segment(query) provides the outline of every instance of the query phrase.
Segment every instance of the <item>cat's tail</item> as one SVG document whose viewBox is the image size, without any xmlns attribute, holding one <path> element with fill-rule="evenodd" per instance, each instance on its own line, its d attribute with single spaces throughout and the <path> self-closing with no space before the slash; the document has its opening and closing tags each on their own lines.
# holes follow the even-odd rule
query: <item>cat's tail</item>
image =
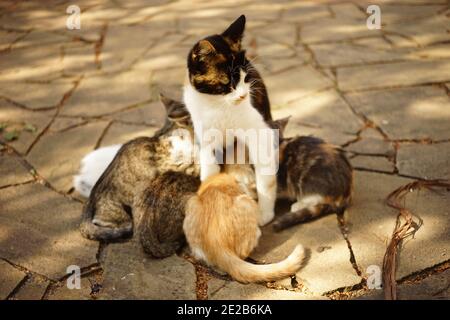
<svg viewBox="0 0 450 320">
<path fill-rule="evenodd" d="M 133 231 L 133 227 L 131 223 L 120 226 L 102 226 L 95 223 L 94 217 L 95 209 L 91 201 L 88 201 L 83 209 L 83 213 L 82 220 L 80 226 L 80 231 L 83 237 L 91 240 L 104 241 L 111 241 L 130 236 Z"/>
<path fill-rule="evenodd" d="M 303 246 L 299 244 L 287 258 L 279 262 L 270 264 L 260 265 L 250 263 L 241 259 L 235 254 L 233 252 L 223 251 L 219 258 L 222 261 L 218 261 L 222 268 L 236 280 L 244 283 L 255 282 L 263 282 L 272 281 L 288 277 L 296 273 L 302 265 L 305 257 L 305 252 Z"/>
</svg>

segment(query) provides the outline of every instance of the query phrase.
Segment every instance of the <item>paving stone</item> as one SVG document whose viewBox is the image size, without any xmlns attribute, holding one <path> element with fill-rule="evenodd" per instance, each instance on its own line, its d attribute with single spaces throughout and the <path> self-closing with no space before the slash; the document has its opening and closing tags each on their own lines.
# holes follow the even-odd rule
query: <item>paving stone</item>
<svg viewBox="0 0 450 320">
<path fill-rule="evenodd" d="M 157 31 L 150 25 L 116 25 L 114 24 L 109 27 L 105 38 L 100 58 L 102 66 L 102 70 L 108 71 L 125 69 L 131 65 L 131 63 L 144 54 L 145 50 L 151 46 L 159 36 L 164 35 Z"/>
<path fill-rule="evenodd" d="M 289 121 L 285 133 L 286 136 L 305 135 L 313 134 L 335 144 L 343 144 L 356 138 L 355 134 L 363 125 L 362 121 L 355 115 L 351 111 L 349 107 L 334 90 L 329 90 L 299 99 L 283 108 L 276 108 L 272 109 L 273 119 L 279 119 L 285 117 L 292 116 Z"/>
<path fill-rule="evenodd" d="M 0 190 L 0 256 L 5 258 L 25 268 L 54 280 L 58 280 L 66 274 L 66 268 L 71 265 L 77 265 L 81 267 L 86 267 L 95 263 L 98 243 L 84 239 L 79 232 L 78 228 L 80 220 L 82 205 L 59 194 L 39 184 L 27 184 Z"/>
<path fill-rule="evenodd" d="M 293 1 L 288 3 L 284 4 L 284 8 L 281 19 L 284 21 L 294 23 L 304 23 L 313 22 L 325 18 L 331 18 L 331 13 L 326 6 L 322 5 L 318 5 L 315 3 Z"/>
<path fill-rule="evenodd" d="M 328 291 L 342 287 L 349 286 L 359 283 L 361 279 L 356 273 L 350 262 L 350 254 L 345 241 L 339 229 L 335 215 L 330 215 L 313 222 L 296 226 L 278 233 L 273 233 L 270 226 L 263 228 L 263 234 L 259 244 L 255 251 L 251 256 L 255 260 L 266 263 L 271 263 L 279 261 L 287 257 L 292 251 L 297 244 L 302 244 L 308 251 L 309 258 L 304 267 L 297 272 L 297 281 L 305 284 L 308 289 L 315 294 L 321 294 Z M 292 288 L 290 279 L 284 279 L 276 282 L 279 284 L 288 288 Z M 316 236 L 320 233 L 320 237 Z"/>
<path fill-rule="evenodd" d="M 56 44 L 43 46 L 32 48 L 29 47 L 0 52 L 0 72 L 1 82 L 12 81 L 35 80 L 40 80 L 51 75 L 60 74 L 63 67 L 61 64 L 60 50 L 60 46 Z"/>
<path fill-rule="evenodd" d="M 382 4 L 380 7 L 382 14 L 382 23 L 387 25 L 396 24 L 408 24 L 408 22 L 414 22 L 414 24 L 421 21 L 423 19 L 428 19 L 434 15 L 445 9 L 445 5 L 423 5 L 417 6 L 406 4 Z"/>
<path fill-rule="evenodd" d="M 26 274 L 23 272 L 17 269 L 5 261 L 0 258 L 0 272 L 1 276 L 0 287 L 0 300 L 5 300 L 21 281 L 25 278 Z"/>
<path fill-rule="evenodd" d="M 135 138 L 145 136 L 150 137 L 160 128 L 156 127 L 151 127 L 142 125 L 138 125 L 118 123 L 113 123 L 108 129 L 100 144 L 102 146 L 108 146 L 114 144 L 122 144 L 131 140 Z"/>
<path fill-rule="evenodd" d="M 82 116 L 97 116 L 111 113 L 136 104 L 144 102 L 150 99 L 150 92 L 149 88 L 150 82 L 150 74 L 147 72 L 133 70 L 113 75 L 93 76 L 82 80 L 79 86 L 72 95 L 66 102 L 61 112 L 63 115 Z"/>
<path fill-rule="evenodd" d="M 351 3 L 344 3 L 340 4 L 330 5 L 330 7 L 334 14 L 336 18 L 353 19 L 359 20 L 367 18 L 366 13 L 359 9 L 355 4 Z"/>
<path fill-rule="evenodd" d="M 221 284 L 217 290 L 208 292 L 208 299 L 213 300 L 270 300 L 328 300 L 325 297 L 308 295 L 298 292 L 286 290 L 277 290 L 268 288 L 262 285 L 254 284 L 243 284 L 232 281 L 226 281 L 215 279 L 211 279 L 208 284 L 208 290 L 211 283 L 217 281 Z"/>
<path fill-rule="evenodd" d="M 302 42 L 309 43 L 337 41 L 358 38 L 363 37 L 376 36 L 380 36 L 380 30 L 369 30 L 366 25 L 366 17 L 359 20 L 345 18 L 343 19 L 321 19 L 313 22 L 302 27 L 300 31 L 300 37 Z"/>
<path fill-rule="evenodd" d="M 435 61 L 412 61 L 352 67 L 337 68 L 337 76 L 339 88 L 344 91 L 361 90 L 363 89 L 413 85 L 433 83 L 444 82 L 450 80 L 450 61 L 439 60 Z"/>
<path fill-rule="evenodd" d="M 434 144 L 401 144 L 397 154 L 397 166 L 401 174 L 428 179 L 450 179 L 450 142 Z"/>
<path fill-rule="evenodd" d="M 329 88 L 333 86 L 332 82 L 326 77 L 321 74 L 310 66 L 299 67 L 294 68 L 269 76 L 264 79 L 269 95 L 270 100 L 272 104 L 275 107 L 283 106 L 290 102 L 321 90 Z"/>
<path fill-rule="evenodd" d="M 93 150 L 104 129 L 106 128 L 107 122 L 103 121 L 99 121 L 65 131 L 56 133 L 49 133 L 43 136 L 27 156 L 27 159 L 37 171 L 41 175 L 54 187 L 58 190 L 66 192 L 72 187 L 72 182 L 73 176 L 78 170 L 79 164 L 82 158 L 89 152 Z"/>
<path fill-rule="evenodd" d="M 83 124 L 87 122 L 83 118 L 67 117 L 57 117 L 52 124 L 49 129 L 48 132 L 57 132 L 67 130 L 72 128 Z"/>
<path fill-rule="evenodd" d="M 382 129 L 386 133 L 390 139 L 420 139 L 427 138 L 435 140 L 441 140 L 450 138 L 448 127 L 448 123 L 450 119 L 450 104 L 446 92 L 442 88 L 426 86 L 428 87 L 417 87 L 381 90 L 351 94 L 347 94 L 346 97 L 350 103 L 357 111 L 362 113 L 369 119 Z"/>
<path fill-rule="evenodd" d="M 297 32 L 296 25 L 291 23 L 284 23 L 276 22 L 271 24 L 270 24 L 265 27 L 256 29 L 255 33 L 272 41 L 290 46 L 296 46 Z"/>
<path fill-rule="evenodd" d="M 386 157 L 377 157 L 371 156 L 359 155 L 349 160 L 354 168 L 358 168 L 385 172 L 392 173 L 394 172 L 395 166 L 393 162 L 388 160 Z"/>
<path fill-rule="evenodd" d="M 152 259 L 144 254 L 139 244 L 135 241 L 129 241 L 125 243 L 109 244 L 105 251 L 105 257 L 102 263 L 104 270 L 104 275 L 103 290 L 100 296 L 103 299 L 196 299 L 196 276 L 194 266 L 187 261 L 175 255 L 164 259 Z"/>
<path fill-rule="evenodd" d="M 24 166 L 23 166 L 18 157 L 5 153 L 0 153 L 0 187 L 4 187 L 10 185 L 18 184 L 33 180 L 32 176 Z"/>
<path fill-rule="evenodd" d="M 44 295 L 46 290 L 50 283 L 50 281 L 42 279 L 37 278 L 32 276 L 23 284 L 18 292 L 14 295 L 14 299 L 19 300 L 41 300 Z"/>
<path fill-rule="evenodd" d="M 4 100 L 0 99 L 0 124 L 6 124 L 6 126 L 0 134 L 0 139 L 5 140 L 4 135 L 5 133 L 17 131 L 18 135 L 18 138 L 12 141 L 7 141 L 7 143 L 16 149 L 19 153 L 24 154 L 34 141 L 42 132 L 46 128 L 50 122 L 55 110 L 32 112 L 14 105 Z"/>
<path fill-rule="evenodd" d="M 93 44 L 88 45 L 72 44 L 70 45 L 66 45 L 62 47 L 63 53 L 64 54 L 62 64 L 63 62 L 63 70 L 64 74 L 69 75 L 81 75 L 96 71 L 98 67 L 95 60 L 95 45 Z"/>
<path fill-rule="evenodd" d="M 160 126 L 165 122 L 166 116 L 166 112 L 164 107 L 161 102 L 157 101 L 151 103 L 140 106 L 124 111 L 113 114 L 109 116 L 112 119 L 137 124 L 144 124 L 150 126 Z"/>
<path fill-rule="evenodd" d="M 402 53 L 393 51 L 387 51 L 380 49 L 376 49 L 372 47 L 363 46 L 350 44 L 351 43 L 332 43 L 328 44 L 318 44 L 309 46 L 314 52 L 316 58 L 320 65 L 327 67 L 331 67 L 360 64 L 378 62 L 385 62 L 399 60 L 403 58 Z"/>
<path fill-rule="evenodd" d="M 64 95 L 73 88 L 74 84 L 70 82 L 35 83 L 17 82 L 2 82 L 0 89 L 0 95 L 16 102 L 29 108 L 34 109 L 53 107 L 57 106 L 61 101 Z"/>
<path fill-rule="evenodd" d="M 48 296 L 48 300 L 91 300 L 91 284 L 88 278 L 81 278 L 81 284 L 80 289 L 69 289 L 64 281 L 61 286 L 56 287 L 54 291 Z"/>
<path fill-rule="evenodd" d="M 45 31 L 44 29 L 33 30 L 28 33 L 22 38 L 18 41 L 12 46 L 15 49 L 24 48 L 28 48 L 32 50 L 32 48 L 36 48 L 40 46 L 58 45 L 71 40 L 69 37 L 59 34 L 52 32 Z"/>
<path fill-rule="evenodd" d="M 355 184 L 354 203 L 347 211 L 347 219 L 349 226 L 349 238 L 356 260 L 362 271 L 366 273 L 368 266 L 375 265 L 381 268 L 386 248 L 391 238 L 395 225 L 398 212 L 389 207 L 385 203 L 387 196 L 396 189 L 412 181 L 412 180 L 389 175 L 355 171 Z M 405 240 L 400 251 L 397 279 L 421 270 L 444 261 L 448 260 L 448 245 L 449 239 L 448 228 L 449 216 L 448 209 L 450 197 L 446 194 L 441 194 L 423 190 L 407 195 L 405 206 L 417 215 L 423 220 L 423 224 L 416 233 L 414 238 Z"/>
<path fill-rule="evenodd" d="M 9 50 L 15 42 L 25 35 L 26 35 L 26 33 L 10 31 L 2 30 L 0 30 L 0 51 L 7 50 Z"/>
<path fill-rule="evenodd" d="M 172 98 L 179 99 L 181 98 L 182 89 L 185 77 L 186 77 L 186 72 L 185 68 L 179 67 L 163 70 L 156 70 L 149 72 L 150 80 L 150 87 L 151 95 L 155 100 L 161 92 L 169 94 Z"/>
<path fill-rule="evenodd" d="M 369 128 L 365 130 L 360 134 L 361 140 L 355 142 L 347 146 L 346 150 L 356 153 L 370 155 L 380 155 L 393 156 L 395 152 L 392 144 L 388 141 L 384 140 L 380 133 L 373 129 Z"/>
</svg>

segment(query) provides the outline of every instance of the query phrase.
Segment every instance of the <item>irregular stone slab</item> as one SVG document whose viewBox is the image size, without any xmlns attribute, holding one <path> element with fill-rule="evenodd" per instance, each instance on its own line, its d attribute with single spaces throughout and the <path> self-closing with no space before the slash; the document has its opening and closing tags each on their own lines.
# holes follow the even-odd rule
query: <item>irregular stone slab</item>
<svg viewBox="0 0 450 320">
<path fill-rule="evenodd" d="M 307 23 L 316 21 L 320 19 L 327 18 L 331 18 L 331 13 L 326 6 L 315 3 L 300 2 L 294 1 L 295 2 L 284 3 L 283 6 L 284 9 L 281 17 L 282 21 L 294 23 Z"/>
<path fill-rule="evenodd" d="M 364 274 L 369 266 L 374 265 L 382 267 L 383 259 L 387 245 L 391 238 L 395 225 L 398 212 L 387 206 L 385 201 L 389 193 L 402 186 L 412 181 L 412 180 L 389 175 L 356 171 L 354 175 L 355 181 L 354 203 L 348 210 L 349 238 L 357 262 Z M 449 214 L 448 209 L 450 197 L 445 191 L 441 194 L 423 190 L 409 194 L 404 205 L 423 220 L 423 224 L 412 239 L 405 240 L 400 251 L 397 279 L 447 260 L 448 260 L 449 226 Z"/>
<path fill-rule="evenodd" d="M 388 25 L 403 22 L 402 24 L 407 24 L 413 21 L 420 24 L 423 18 L 429 19 L 434 15 L 446 8 L 442 5 L 422 5 L 418 6 L 407 4 L 381 4 L 382 19 L 382 23 Z M 422 30 L 419 28 L 415 29 L 420 32 Z"/>
<path fill-rule="evenodd" d="M 213 300 L 290 300 L 327 300 L 326 297 L 308 295 L 298 292 L 286 290 L 279 290 L 267 288 L 263 285 L 253 284 L 243 284 L 232 281 L 226 281 L 215 279 L 211 279 L 208 284 L 208 290 L 211 282 L 219 282 L 220 286 L 214 291 L 208 291 L 208 299 Z M 216 285 L 212 284 L 213 288 Z"/>
<path fill-rule="evenodd" d="M 366 17 L 358 20 L 346 18 L 340 19 L 321 19 L 308 24 L 301 28 L 300 35 L 302 42 L 307 43 L 311 43 L 337 41 L 356 38 L 374 36 L 380 36 L 380 30 L 369 30 L 366 25 Z"/>
<path fill-rule="evenodd" d="M 2 81 L 42 80 L 44 77 L 48 77 L 50 75 L 60 74 L 62 67 L 60 63 L 60 46 L 55 44 L 51 44 L 53 45 L 34 47 L 29 47 L 0 52 L 0 74 Z"/>
<path fill-rule="evenodd" d="M 380 49 L 376 49 L 372 47 L 354 45 L 349 43 L 330 43 L 328 44 L 318 44 L 309 46 L 314 52 L 316 58 L 320 65 L 327 67 L 332 67 L 361 64 L 379 62 L 386 62 L 398 60 L 405 58 L 403 53 L 392 51 L 387 51 Z"/>
<path fill-rule="evenodd" d="M 13 155 L 5 153 L 0 153 L 0 187 L 4 187 L 6 186 L 18 184 L 26 182 L 33 180 L 33 177 L 23 165 L 20 161 L 19 158 Z"/>
<path fill-rule="evenodd" d="M 81 75 L 96 71 L 100 66 L 96 64 L 95 57 L 95 44 L 85 45 L 75 44 L 71 43 L 62 47 L 63 61 L 63 70 L 64 74 L 69 75 Z"/>
<path fill-rule="evenodd" d="M 0 51 L 7 50 L 9 50 L 13 45 L 18 40 L 26 35 L 26 33 L 16 32 L 12 31 L 0 30 Z"/>
<path fill-rule="evenodd" d="M 42 279 L 38 279 L 37 277 L 30 277 L 25 284 L 21 286 L 20 290 L 14 295 L 14 299 L 21 300 L 41 300 L 44 295 L 46 290 L 50 283 L 50 281 Z"/>
<path fill-rule="evenodd" d="M 369 65 L 353 67 L 337 68 L 337 76 L 339 88 L 344 91 L 360 90 L 369 88 L 373 89 L 386 87 L 414 85 L 423 84 L 444 82 L 450 80 L 450 61 L 442 60 L 434 61 L 410 61 L 385 64 Z"/>
<path fill-rule="evenodd" d="M 330 7 L 334 14 L 336 18 L 350 19 L 354 19 L 358 20 L 367 19 L 365 12 L 364 12 L 358 8 L 355 4 L 351 3 L 341 3 L 343 4 L 339 4 L 331 5 Z"/>
<path fill-rule="evenodd" d="M 350 94 L 345 95 L 349 102 L 357 111 L 362 113 L 379 127 L 388 135 L 390 139 L 421 139 L 428 138 L 434 140 L 442 140 L 450 138 L 450 134 L 448 124 L 450 120 L 450 102 L 446 93 L 442 88 L 428 86 L 426 87 L 400 88 Z"/>
<path fill-rule="evenodd" d="M 51 125 L 49 129 L 48 128 L 48 132 L 56 132 L 68 130 L 77 126 L 83 125 L 83 124 L 87 123 L 87 121 L 81 118 L 67 117 L 57 117 Z"/>
<path fill-rule="evenodd" d="M 106 128 L 108 122 L 102 121 L 98 121 L 65 131 L 53 133 L 49 133 L 43 136 L 27 156 L 27 159 L 37 171 L 41 175 L 54 187 L 58 190 L 66 192 L 72 187 L 72 182 L 73 176 L 78 170 L 81 159 L 89 152 L 93 150 L 104 129 Z"/>
<path fill-rule="evenodd" d="M 113 114 L 107 117 L 117 120 L 137 124 L 143 124 L 151 126 L 161 126 L 165 122 L 166 116 L 166 112 L 161 102 L 157 101 L 127 110 L 117 113 Z"/>
<path fill-rule="evenodd" d="M 161 34 L 159 30 L 157 33 L 151 25 L 127 25 L 113 24 L 108 27 L 101 54 L 101 58 L 102 70 L 109 71 L 116 71 L 125 69 L 131 65 L 133 61 L 134 61 L 144 54 L 145 50 L 150 47 Z"/>
<path fill-rule="evenodd" d="M 350 262 L 350 252 L 337 224 L 337 219 L 335 215 L 331 215 L 309 223 L 298 225 L 275 234 L 271 229 L 270 225 L 264 228 L 262 237 L 258 246 L 255 251 L 251 256 L 255 260 L 266 263 L 271 263 L 279 261 L 287 257 L 292 251 L 297 244 L 302 244 L 308 251 L 309 258 L 304 267 L 297 272 L 297 281 L 304 284 L 309 290 L 315 294 L 321 294 L 342 287 L 353 285 L 358 283 L 362 280 L 356 273 Z M 277 283 L 290 289 L 291 285 L 291 279 L 285 279 L 277 282 Z M 354 186 L 357 191 L 358 186 Z"/>
<path fill-rule="evenodd" d="M 402 35 L 407 38 L 411 39 L 417 44 L 421 46 L 426 46 L 437 43 L 442 43 L 448 41 L 450 37 L 447 31 L 448 25 L 448 18 L 443 15 L 437 15 L 435 16 L 431 16 L 424 19 L 414 20 L 414 23 L 409 22 L 409 23 L 402 22 L 390 24 L 383 28 L 388 33 L 393 33 L 397 35 Z M 398 38 L 394 38 L 394 44 L 397 44 Z M 416 9 L 420 10 L 422 6 L 421 6 Z M 404 41 L 400 41 L 401 45 Z"/>
<path fill-rule="evenodd" d="M 409 144 L 407 145 L 401 144 L 397 154 L 397 166 L 401 174 L 428 179 L 450 179 L 450 142 L 434 144 Z"/>
<path fill-rule="evenodd" d="M 406 282 L 397 286 L 397 298 L 400 300 L 446 300 L 450 299 L 450 269 L 444 270 L 446 271 L 431 275 L 424 279 L 416 282 Z M 384 300 L 384 294 L 382 290 L 373 290 L 363 296 L 358 298 L 358 300 Z"/>
<path fill-rule="evenodd" d="M 264 79 L 269 95 L 270 100 L 273 106 L 285 106 L 286 104 L 295 100 L 324 89 L 331 88 L 333 85 L 331 81 L 310 66 L 304 66 L 291 69 L 269 76 Z"/>
<path fill-rule="evenodd" d="M 340 132 L 354 134 L 363 126 L 363 122 L 353 113 L 348 105 L 334 90 L 329 90 L 306 97 L 298 99 L 282 108 L 273 108 L 272 112 L 274 119 L 292 116 L 289 121 L 286 130 L 286 137 L 296 133 L 303 134 L 302 131 L 293 133 L 292 129 L 300 125 L 312 127 L 312 129 L 317 128 L 331 130 L 335 132 Z"/>
<path fill-rule="evenodd" d="M 25 273 L 17 269 L 5 261 L 0 258 L 0 272 L 1 276 L 0 287 L 0 300 L 5 300 L 9 295 L 25 277 L 26 275 Z"/>
<path fill-rule="evenodd" d="M 102 263 L 104 270 L 103 278 L 104 276 L 103 290 L 99 298 L 107 299 L 196 299 L 196 278 L 195 269 L 193 265 L 187 261 L 175 255 L 164 259 L 152 259 L 144 254 L 139 244 L 135 241 L 129 241 L 124 243 L 109 244 L 105 251 L 105 256 Z"/>
<path fill-rule="evenodd" d="M 394 163 L 390 161 L 385 157 L 376 157 L 372 156 L 358 155 L 350 160 L 353 167 L 357 169 L 365 169 L 385 172 L 389 173 L 393 173 L 395 168 Z"/>
<path fill-rule="evenodd" d="M 156 100 L 160 92 L 166 93 L 173 98 L 180 99 L 179 97 L 182 92 L 183 83 L 186 76 L 186 69 L 183 67 L 176 67 L 171 69 L 163 70 L 154 70 L 149 73 L 150 77 L 150 84 L 151 96 Z"/>
<path fill-rule="evenodd" d="M 346 150 L 356 153 L 363 154 L 380 155 L 393 156 L 395 151 L 393 145 L 388 141 L 384 140 L 380 133 L 373 129 L 369 128 L 365 130 L 360 134 L 361 140 L 355 142 L 347 146 Z"/>
<path fill-rule="evenodd" d="M 6 126 L 0 134 L 1 140 L 6 140 L 3 135 L 8 132 L 12 132 L 16 131 L 18 135 L 18 138 L 12 141 L 7 141 L 5 142 L 15 148 L 19 153 L 24 154 L 36 139 L 48 125 L 51 121 L 51 118 L 54 114 L 56 110 L 33 112 L 16 106 L 4 100 L 0 99 L 0 123 L 6 125 Z"/>
<path fill-rule="evenodd" d="M 255 33 L 274 42 L 287 45 L 292 47 L 296 45 L 297 34 L 296 25 L 291 23 L 274 22 L 274 23 L 266 26 L 266 27 L 255 29 Z"/>
<path fill-rule="evenodd" d="M 142 125 L 138 125 L 118 123 L 113 123 L 108 129 L 100 144 L 102 146 L 106 146 L 114 144 L 122 144 L 131 140 L 135 138 L 145 136 L 149 137 L 153 135 L 159 128 L 155 127 L 150 127 Z"/>
<path fill-rule="evenodd" d="M 76 116 L 97 116 L 111 113 L 142 102 L 150 100 L 149 80 L 150 75 L 148 72 L 133 70 L 112 75 L 93 76 L 82 80 L 79 86 L 66 102 L 60 114 Z"/>
<path fill-rule="evenodd" d="M 32 109 L 55 107 L 62 101 L 63 96 L 73 88 L 74 84 L 70 82 L 35 83 L 15 82 L 2 82 L 0 89 L 0 95 Z"/>
<path fill-rule="evenodd" d="M 80 221 L 82 205 L 59 194 L 39 184 L 27 184 L 0 190 L 0 252 L 0 256 L 39 274 L 44 275 L 55 281 L 66 275 L 66 268 L 71 265 L 86 267 L 96 263 L 97 243 L 83 238 L 80 234 L 78 228 Z"/>
<path fill-rule="evenodd" d="M 52 293 L 48 296 L 48 300 L 91 300 L 91 284 L 88 278 L 81 278 L 81 284 L 80 289 L 69 289 L 64 281 L 61 286 L 56 287 Z"/>
</svg>

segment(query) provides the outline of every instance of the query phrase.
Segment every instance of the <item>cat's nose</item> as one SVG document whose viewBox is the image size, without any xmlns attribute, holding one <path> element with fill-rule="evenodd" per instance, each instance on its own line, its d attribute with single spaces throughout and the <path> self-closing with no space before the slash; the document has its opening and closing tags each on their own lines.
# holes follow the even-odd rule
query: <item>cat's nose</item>
<svg viewBox="0 0 450 320">
<path fill-rule="evenodd" d="M 238 98 L 242 100 L 246 98 L 247 94 L 243 94 L 239 96 L 240 97 Z"/>
</svg>

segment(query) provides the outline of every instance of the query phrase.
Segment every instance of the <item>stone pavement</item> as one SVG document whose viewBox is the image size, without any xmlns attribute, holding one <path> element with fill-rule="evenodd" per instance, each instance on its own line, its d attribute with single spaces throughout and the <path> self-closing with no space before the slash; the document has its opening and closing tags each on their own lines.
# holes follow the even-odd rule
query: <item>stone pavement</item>
<svg viewBox="0 0 450 320">
<path fill-rule="evenodd" d="M 402 0 L 365 2 L 311 1 L 172 1 L 76 0 L 81 9 L 81 30 L 66 30 L 66 1 L 19 1 L 5 0 L 0 2 L 0 222 L 0 299 L 183 299 L 312 299 L 381 298 L 381 290 L 370 290 L 366 284 L 371 268 L 381 267 L 385 250 L 395 225 L 397 213 L 385 205 L 386 196 L 396 188 L 418 179 L 450 179 L 450 9 L 447 0 Z M 158 101 L 159 90 L 179 98 L 185 74 L 185 58 L 192 44 L 201 37 L 220 31 L 243 12 L 247 15 L 245 47 L 263 76 L 268 88 L 275 118 L 292 115 L 287 134 L 314 134 L 345 148 L 355 168 L 355 199 L 341 226 L 333 215 L 275 234 L 265 227 L 260 245 L 251 257 L 258 262 L 269 262 L 284 258 L 298 241 L 306 246 L 310 254 L 308 262 L 295 278 L 266 284 L 242 285 L 191 260 L 185 253 L 158 261 L 147 258 L 133 241 L 105 245 L 83 239 L 77 229 L 84 199 L 73 192 L 72 179 L 83 156 L 97 147 L 124 142 L 136 136 L 153 134 L 164 120 L 164 110 Z M 446 190 L 439 193 L 430 191 L 410 192 L 405 205 L 423 220 L 423 226 L 401 247 L 397 274 L 400 298 L 449 299 L 450 195 Z M 369 30 L 366 26 L 366 6 L 374 3 L 381 6 L 382 30 Z M 81 290 L 68 290 L 66 268 L 71 265 L 81 266 Z"/>
</svg>

